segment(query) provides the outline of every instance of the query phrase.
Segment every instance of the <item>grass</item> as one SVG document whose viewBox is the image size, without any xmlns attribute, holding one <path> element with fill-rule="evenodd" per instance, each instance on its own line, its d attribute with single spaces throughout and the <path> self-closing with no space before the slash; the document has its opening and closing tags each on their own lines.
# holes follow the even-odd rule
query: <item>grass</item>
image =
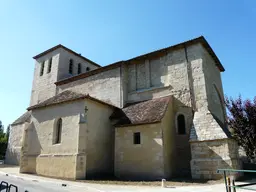
<svg viewBox="0 0 256 192">
<path fill-rule="evenodd" d="M 105 179 L 99 179 L 93 180 L 93 179 L 91 180 L 78 180 L 78 182 L 90 183 L 99 184 L 119 185 L 125 185 L 144 186 L 161 186 L 162 181 L 135 181 L 123 180 L 113 179 L 109 180 Z M 183 179 L 174 179 L 172 180 L 167 180 L 166 182 L 166 186 L 182 186 L 199 185 L 205 185 L 223 183 L 223 180 L 201 180 Z"/>
</svg>

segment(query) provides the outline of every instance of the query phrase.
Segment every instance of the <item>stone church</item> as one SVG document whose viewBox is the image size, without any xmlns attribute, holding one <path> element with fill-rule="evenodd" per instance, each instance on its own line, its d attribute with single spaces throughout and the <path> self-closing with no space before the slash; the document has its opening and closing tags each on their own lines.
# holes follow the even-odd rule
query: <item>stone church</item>
<svg viewBox="0 0 256 192">
<path fill-rule="evenodd" d="M 30 103 L 26 113 L 13 122 L 6 154 L 6 164 L 20 164 L 20 173 L 31 173 L 59 178 L 78 179 L 94 178 L 109 175 L 124 179 L 155 179 L 170 178 L 190 175 L 196 179 L 217 179 L 222 176 L 215 173 L 218 168 L 240 168 L 237 143 L 232 139 L 227 127 L 221 74 L 225 69 L 203 36 L 185 42 L 126 60 L 117 62 L 103 67 L 96 63 L 62 45 L 58 45 L 35 56 L 35 66 Z"/>
</svg>

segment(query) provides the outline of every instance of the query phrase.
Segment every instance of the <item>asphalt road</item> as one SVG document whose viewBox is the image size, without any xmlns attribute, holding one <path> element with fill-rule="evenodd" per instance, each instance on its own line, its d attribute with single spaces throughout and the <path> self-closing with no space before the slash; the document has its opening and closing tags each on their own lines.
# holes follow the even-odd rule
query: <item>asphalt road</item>
<svg viewBox="0 0 256 192">
<path fill-rule="evenodd" d="M 95 192 L 97 191 L 90 188 L 72 186 L 66 185 L 68 186 L 62 186 L 61 183 L 43 182 L 42 182 L 35 180 L 25 180 L 21 178 L 12 177 L 10 176 L 0 175 L 0 181 L 4 181 L 8 183 L 9 185 L 12 184 L 18 187 L 18 192 L 26 192 L 24 191 L 31 192 L 61 192 Z M 12 186 L 10 192 L 16 192 L 16 189 L 13 187 Z M 7 190 L 2 188 L 0 191 L 3 192 L 4 192 Z"/>
</svg>

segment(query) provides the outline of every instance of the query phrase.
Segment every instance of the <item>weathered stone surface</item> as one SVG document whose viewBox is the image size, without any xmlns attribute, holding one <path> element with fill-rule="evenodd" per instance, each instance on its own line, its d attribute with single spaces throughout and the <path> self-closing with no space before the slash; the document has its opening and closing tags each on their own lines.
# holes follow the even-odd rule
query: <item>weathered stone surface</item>
<svg viewBox="0 0 256 192">
<path fill-rule="evenodd" d="M 61 79 L 71 77 L 68 73 L 69 59 L 72 58 L 74 64 L 73 75 L 77 75 L 77 64 L 81 62 L 84 67 L 90 66 L 91 70 L 96 68 L 89 63 L 83 62 L 60 48 L 37 59 L 35 69 L 31 100 L 31 106 L 66 90 L 90 95 L 120 108 L 131 102 L 137 102 L 172 95 L 173 101 L 161 123 L 146 125 L 139 125 L 120 128 L 115 129 L 115 140 L 113 134 L 114 129 L 108 118 L 112 112 L 111 108 L 98 107 L 97 104 L 90 106 L 89 102 L 72 102 L 32 111 L 32 123 L 26 133 L 30 138 L 24 144 L 21 156 L 21 171 L 35 172 L 58 177 L 77 178 L 83 178 L 83 176 L 112 171 L 119 177 L 128 177 L 152 178 L 173 177 L 179 174 L 187 174 L 190 166 L 193 178 L 216 178 L 220 177 L 215 172 L 217 168 L 239 167 L 236 145 L 227 138 L 231 137 L 225 125 L 226 112 L 223 104 L 223 91 L 220 73 L 223 68 L 209 48 L 205 49 L 207 44 L 196 41 L 191 43 L 180 45 L 172 49 L 166 49 L 152 55 L 146 56 L 120 63 L 98 73 L 92 73 L 84 78 L 62 84 L 56 87 L 54 83 Z M 63 117 L 63 132 L 62 136 L 63 142 L 59 145 L 52 145 L 55 123 L 59 117 Z M 177 117 L 180 113 L 185 116 L 186 134 L 179 135 L 177 129 Z M 134 131 L 140 131 L 142 136 L 140 145 L 132 145 Z M 51 56 L 53 60 L 51 73 L 47 73 L 48 61 Z M 39 76 L 41 64 L 45 60 L 45 67 L 43 76 Z M 84 112 L 84 107 L 87 103 L 89 110 L 88 117 Z M 50 166 L 56 166 L 50 171 L 43 169 Z M 63 171 L 58 172 L 64 166 Z"/>
<path fill-rule="evenodd" d="M 133 64 L 129 64 L 128 71 L 129 72 L 128 79 L 128 102 L 133 102 L 155 98 L 170 95 L 174 95 L 178 99 L 184 104 L 191 107 L 191 102 L 188 82 L 188 78 L 185 52 L 184 49 L 177 49 L 179 50 L 174 50 L 167 53 L 163 56 L 153 59 L 146 59 L 142 62 Z M 194 52 L 193 48 L 191 51 Z"/>
<path fill-rule="evenodd" d="M 118 128 L 115 129 L 115 177 L 130 179 L 128 178 L 146 179 L 159 179 L 164 178 L 164 164 L 163 147 L 163 143 L 161 129 L 161 124 L 160 123 L 156 124 L 144 125 Z M 141 144 L 133 144 L 133 132 L 141 132 Z"/>
<path fill-rule="evenodd" d="M 199 179 L 220 179 L 222 176 L 222 174 L 217 174 L 217 169 L 241 169 L 241 162 L 239 161 L 238 152 L 237 153 L 238 148 L 237 144 L 234 140 L 228 139 L 223 139 L 221 140 L 217 140 L 197 142 L 192 142 L 191 145 L 191 155 L 192 153 L 191 168 L 192 178 Z"/>
<path fill-rule="evenodd" d="M 11 126 L 9 140 L 8 139 L 8 144 L 6 152 L 5 161 L 6 164 L 17 165 L 19 165 L 20 161 L 20 152 L 22 145 L 22 137 L 25 125 L 25 121 L 24 123 L 13 125 Z"/>
<path fill-rule="evenodd" d="M 99 174 L 109 174 L 113 172 L 113 136 L 114 136 L 110 122 L 108 118 L 113 111 L 112 107 L 107 106 L 89 99 L 86 99 L 69 103 L 65 103 L 45 108 L 32 110 L 31 124 L 24 132 L 25 135 L 22 152 L 22 162 L 20 166 L 20 172 L 36 173 L 42 175 L 61 178 L 78 179 L 82 179 Z M 57 144 L 54 143 L 56 123 L 59 118 L 62 118 L 62 123 L 61 142 Z M 84 110 L 86 105 L 88 111 L 86 115 Z"/>
<path fill-rule="evenodd" d="M 106 102 L 114 105 L 118 107 L 121 107 L 122 101 L 121 103 L 120 96 L 121 76 L 120 71 L 120 67 L 113 69 L 97 74 L 90 76 L 86 78 L 68 83 L 57 87 L 57 94 L 66 90 L 70 90 L 79 93 L 88 94 L 91 96 Z"/>
<path fill-rule="evenodd" d="M 31 98 L 30 105 L 32 106 L 53 96 L 56 94 L 56 86 L 54 83 L 62 79 L 70 77 L 74 75 L 77 75 L 77 71 L 78 63 L 81 63 L 81 68 L 82 72 L 86 72 L 86 68 L 88 67 L 92 70 L 98 68 L 98 67 L 91 63 L 69 52 L 62 48 L 59 48 L 55 50 L 44 55 L 36 60 L 35 63 L 34 76 L 33 80 Z M 71 58 L 73 61 L 73 74 L 69 74 L 69 61 Z M 48 74 L 48 70 L 50 58 L 52 58 L 52 63 L 51 70 Z M 41 77 L 40 74 L 41 68 L 44 61 L 44 67 L 43 74 Z"/>
</svg>

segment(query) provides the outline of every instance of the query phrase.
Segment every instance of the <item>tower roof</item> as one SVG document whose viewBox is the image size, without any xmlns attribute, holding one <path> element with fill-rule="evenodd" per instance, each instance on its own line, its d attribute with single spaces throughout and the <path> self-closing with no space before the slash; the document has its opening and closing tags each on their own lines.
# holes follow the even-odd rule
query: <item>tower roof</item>
<svg viewBox="0 0 256 192">
<path fill-rule="evenodd" d="M 37 59 L 59 48 L 62 48 L 71 53 L 79 57 L 88 62 L 89 62 L 94 65 L 98 67 L 102 67 L 100 65 L 92 61 L 85 57 L 84 57 L 80 54 L 79 54 L 72 50 L 60 44 L 58 45 L 57 45 L 37 55 L 33 57 L 33 59 Z"/>
</svg>

